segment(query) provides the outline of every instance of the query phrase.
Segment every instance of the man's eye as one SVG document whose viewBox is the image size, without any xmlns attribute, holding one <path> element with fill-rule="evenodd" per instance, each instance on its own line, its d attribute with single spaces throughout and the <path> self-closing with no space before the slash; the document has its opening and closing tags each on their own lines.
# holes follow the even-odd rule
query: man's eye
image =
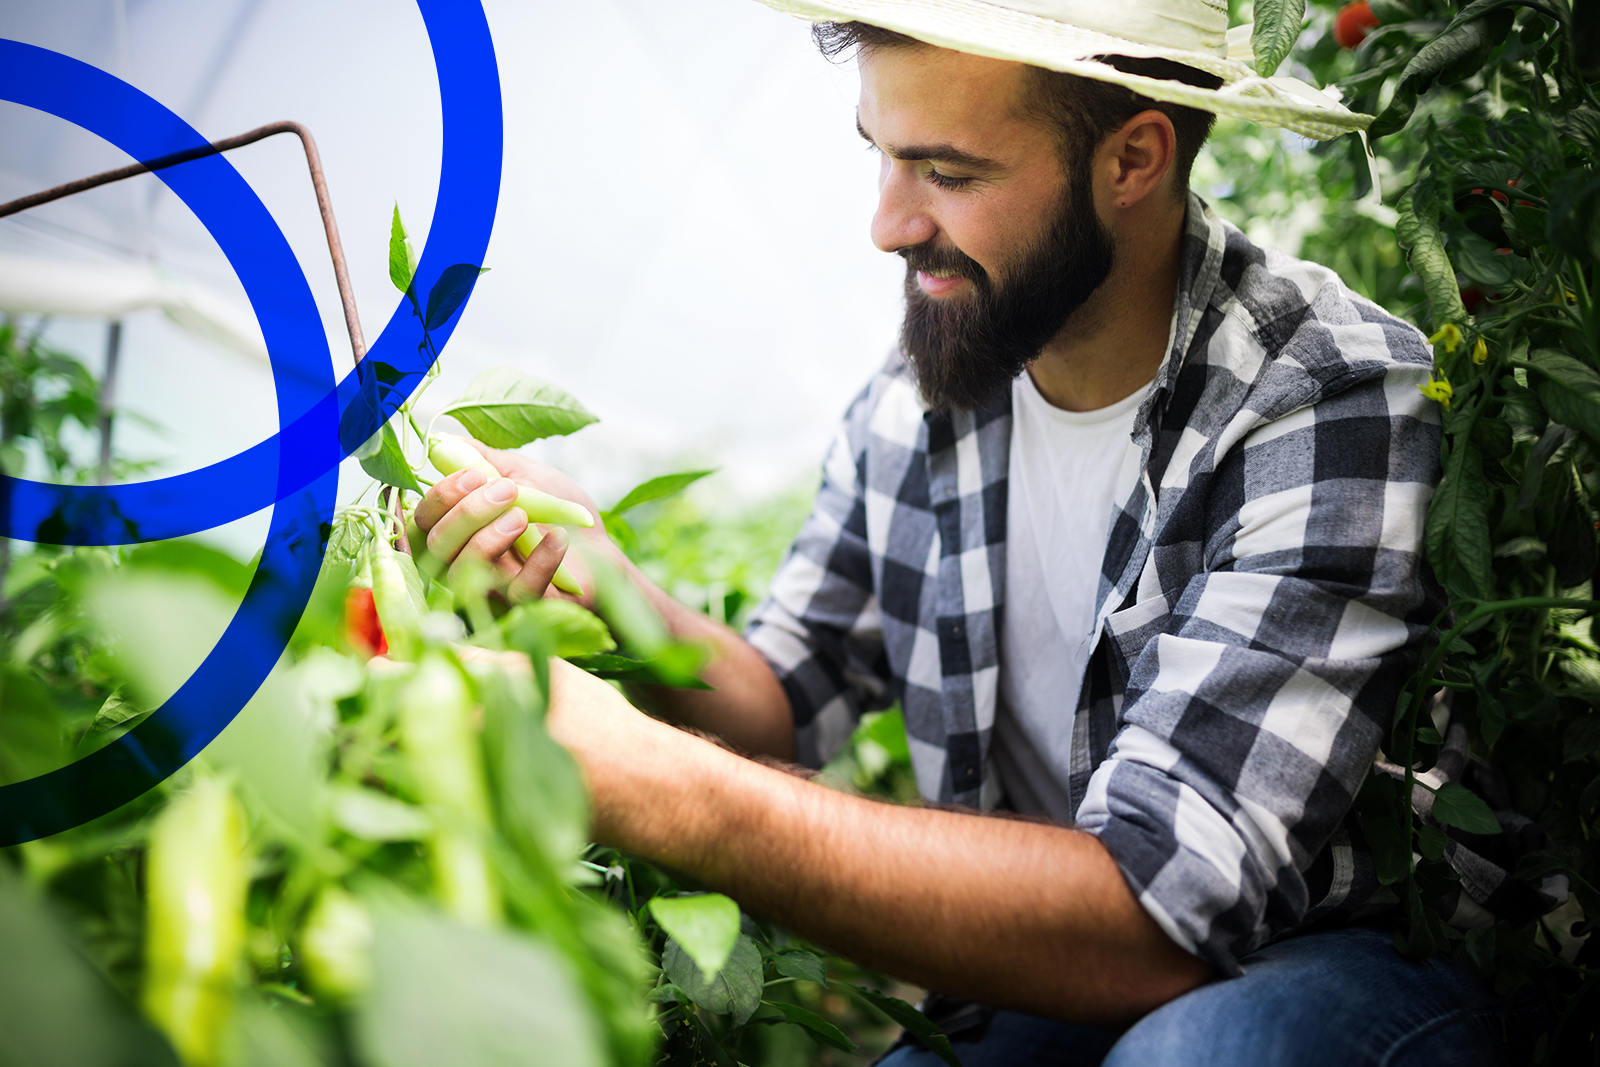
<svg viewBox="0 0 1600 1067">
<path fill-rule="evenodd" d="M 936 169 L 930 168 L 927 174 L 927 179 L 936 186 L 945 189 L 960 189 L 974 180 L 970 177 L 961 177 L 943 174 Z"/>
</svg>

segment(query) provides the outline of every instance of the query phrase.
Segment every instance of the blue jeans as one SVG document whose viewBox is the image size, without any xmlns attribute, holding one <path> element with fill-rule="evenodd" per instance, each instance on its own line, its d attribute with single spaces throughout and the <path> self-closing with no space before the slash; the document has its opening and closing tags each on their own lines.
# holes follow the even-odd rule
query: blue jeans
<svg viewBox="0 0 1600 1067">
<path fill-rule="evenodd" d="M 954 1047 L 965 1067 L 1174 1067 L 1333 1067 L 1475 1067 L 1525 1062 L 1537 1036 L 1549 1021 L 1543 1003 L 1535 999 L 1506 1004 L 1473 975 L 1445 958 L 1416 963 L 1399 956 L 1387 931 L 1356 927 L 1303 935 L 1264 948 L 1243 959 L 1244 976 L 1212 982 L 1166 1004 L 1123 1031 L 1070 1024 L 1005 1010 L 986 1009 L 987 1025 L 954 1035 Z M 943 1061 L 925 1048 L 903 1044 L 880 1060 L 881 1067 L 943 1067 Z"/>
</svg>

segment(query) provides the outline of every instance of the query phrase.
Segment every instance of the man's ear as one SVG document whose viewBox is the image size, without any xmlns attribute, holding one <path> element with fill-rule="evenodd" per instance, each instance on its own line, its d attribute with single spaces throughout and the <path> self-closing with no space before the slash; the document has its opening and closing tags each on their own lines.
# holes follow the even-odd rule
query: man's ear
<svg viewBox="0 0 1600 1067">
<path fill-rule="evenodd" d="M 1170 118 L 1160 111 L 1152 109 L 1136 114 L 1103 141 L 1101 148 L 1103 166 L 1100 171 L 1109 184 L 1104 188 L 1106 200 L 1113 208 L 1129 208 L 1145 200 L 1153 193 L 1166 187 L 1176 162 L 1176 134 Z"/>
</svg>

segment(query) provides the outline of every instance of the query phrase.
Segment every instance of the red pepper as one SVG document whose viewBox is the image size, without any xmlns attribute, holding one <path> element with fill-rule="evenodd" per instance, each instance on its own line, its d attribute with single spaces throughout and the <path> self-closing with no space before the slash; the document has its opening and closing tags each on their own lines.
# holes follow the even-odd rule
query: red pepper
<svg viewBox="0 0 1600 1067">
<path fill-rule="evenodd" d="M 371 588 L 352 588 L 347 591 L 345 606 L 345 635 L 352 647 L 368 657 L 388 654 L 388 642 L 379 620 Z"/>
</svg>

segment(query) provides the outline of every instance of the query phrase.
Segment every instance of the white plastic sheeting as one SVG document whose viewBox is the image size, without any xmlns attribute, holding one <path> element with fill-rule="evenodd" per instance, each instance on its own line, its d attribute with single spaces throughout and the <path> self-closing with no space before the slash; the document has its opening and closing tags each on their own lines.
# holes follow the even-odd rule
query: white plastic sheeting
<svg viewBox="0 0 1600 1067">
<path fill-rule="evenodd" d="M 582 5 L 493 0 L 486 4 L 500 64 L 506 131 L 504 181 L 485 274 L 445 355 L 446 374 L 427 399 L 436 408 L 484 366 L 509 363 L 566 385 L 603 419 L 570 440 L 533 446 L 589 484 L 603 503 L 635 479 L 687 462 L 724 464 L 723 488 L 751 495 L 791 483 L 815 468 L 839 414 L 892 344 L 899 317 L 900 262 L 873 249 L 868 238 L 877 169 L 853 130 L 854 72 L 827 64 L 812 48 L 804 24 L 745 0 L 587 0 Z M 0 35 L 64 52 L 102 67 L 153 95 L 213 139 L 283 118 L 306 122 L 319 142 L 367 336 L 375 336 L 400 303 L 385 274 L 388 212 L 398 202 L 414 235 L 427 233 L 440 147 L 437 89 L 421 16 L 403 0 L 9 0 L 0 4 Z M 23 291 L 17 256 L 46 261 L 35 281 L 75 270 L 104 306 L 56 304 L 49 335 L 97 366 L 113 277 L 143 292 L 150 310 L 128 312 L 120 401 L 170 428 L 163 438 L 124 424 L 118 447 L 166 458 L 169 474 L 224 458 L 275 429 L 268 369 L 235 353 L 260 345 L 242 290 L 202 226 L 154 177 L 146 175 L 0 221 L 0 290 Z M 317 296 L 337 370 L 350 366 L 338 301 L 303 158 L 293 138 L 279 137 L 229 153 L 283 228 Z M 128 161 L 120 151 L 64 121 L 11 104 L 0 104 L 0 201 Z M 168 315 L 211 331 L 208 340 L 176 328 Z"/>
</svg>

